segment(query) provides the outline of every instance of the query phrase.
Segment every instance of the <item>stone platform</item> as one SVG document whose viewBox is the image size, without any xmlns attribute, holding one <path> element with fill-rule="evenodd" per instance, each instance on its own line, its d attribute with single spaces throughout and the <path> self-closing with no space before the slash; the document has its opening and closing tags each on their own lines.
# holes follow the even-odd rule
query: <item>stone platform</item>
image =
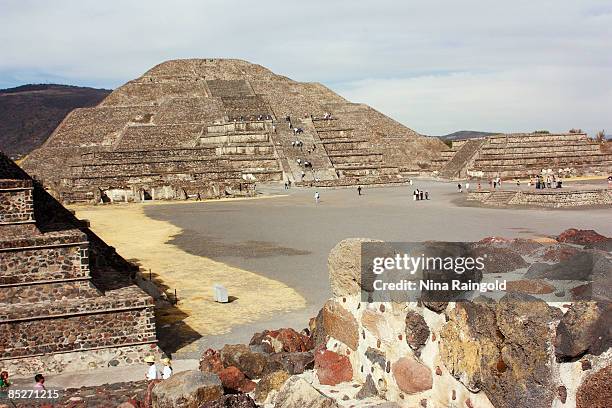
<svg viewBox="0 0 612 408">
<path fill-rule="evenodd" d="M 467 194 L 467 201 L 477 201 L 486 205 L 497 206 L 534 206 L 554 208 L 571 208 L 595 206 L 612 206 L 612 190 L 607 189 L 574 189 L 570 190 L 552 189 L 546 190 L 519 191 L 511 190 L 499 190 L 495 191 L 485 190 L 472 191 Z"/>
<path fill-rule="evenodd" d="M 557 175 L 559 170 L 572 175 L 608 175 L 612 170 L 612 154 L 609 143 L 600 143 L 590 139 L 583 133 L 552 134 L 534 133 L 504 134 L 483 138 L 453 141 L 451 148 L 442 152 L 439 159 L 434 160 L 434 167 L 443 178 L 458 179 L 470 177 L 483 179 L 500 178 L 527 178 L 539 175 L 541 171 L 550 169 Z"/>
<path fill-rule="evenodd" d="M 153 300 L 132 282 L 137 269 L 122 258 L 53 198 L 36 182 L 5 156 L 0 154 L 0 367 L 13 375 L 29 375 L 36 372 L 52 372 L 140 362 L 145 355 L 157 353 Z"/>
</svg>

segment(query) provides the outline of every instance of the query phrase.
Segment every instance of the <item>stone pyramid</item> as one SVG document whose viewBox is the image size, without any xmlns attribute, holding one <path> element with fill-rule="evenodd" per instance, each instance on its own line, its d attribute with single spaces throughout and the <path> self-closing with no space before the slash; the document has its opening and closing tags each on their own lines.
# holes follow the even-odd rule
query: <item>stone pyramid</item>
<svg viewBox="0 0 612 408">
<path fill-rule="evenodd" d="M 285 180 L 296 184 L 343 185 L 405 182 L 408 175 L 428 170 L 431 163 L 445 147 L 438 139 L 424 137 L 366 105 L 349 102 L 319 83 L 301 83 L 276 74 L 261 66 L 240 60 L 226 59 L 169 60 L 156 66 L 140 77 L 118 88 L 94 108 L 76 109 L 69 114 L 43 146 L 30 154 L 23 163 L 23 167 L 66 201 L 135 200 L 184 198 L 188 196 L 214 197 L 252 194 L 254 183 Z"/>
</svg>

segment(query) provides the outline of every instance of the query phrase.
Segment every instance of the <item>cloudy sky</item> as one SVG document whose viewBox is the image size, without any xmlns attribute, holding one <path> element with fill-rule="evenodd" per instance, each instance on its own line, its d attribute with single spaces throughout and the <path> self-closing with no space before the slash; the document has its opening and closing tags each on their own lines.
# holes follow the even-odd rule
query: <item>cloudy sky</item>
<svg viewBox="0 0 612 408">
<path fill-rule="evenodd" d="M 367 103 L 423 134 L 438 135 L 463 129 L 507 132 L 543 129 L 562 132 L 576 126 L 592 133 L 601 128 L 612 134 L 612 0 L 519 0 L 509 1 L 473 0 L 340 0 L 276 1 L 191 0 L 96 1 L 82 0 L 0 0 L 0 89 L 27 83 L 60 83 L 112 88 L 140 75 L 153 65 L 167 59 L 228 57 L 246 59 L 300 81 L 319 81 L 352 101 Z"/>
</svg>

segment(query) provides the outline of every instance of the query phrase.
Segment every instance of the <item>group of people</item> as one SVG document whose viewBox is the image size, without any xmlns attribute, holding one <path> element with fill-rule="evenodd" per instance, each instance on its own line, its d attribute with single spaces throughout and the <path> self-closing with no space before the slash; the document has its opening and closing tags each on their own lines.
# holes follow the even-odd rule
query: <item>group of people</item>
<svg viewBox="0 0 612 408">
<path fill-rule="evenodd" d="M 415 189 L 413 192 L 413 200 L 416 201 L 425 200 L 429 200 L 429 195 L 428 191 L 418 190 L 420 189 Z"/>
<path fill-rule="evenodd" d="M 159 369 L 155 363 L 155 358 L 152 356 L 148 356 L 143 360 L 148 364 L 148 369 L 146 374 L 146 378 L 148 381 L 157 380 L 164 380 L 170 378 L 173 372 L 172 367 L 171 360 L 168 358 L 161 358 L 162 367 Z"/>
<path fill-rule="evenodd" d="M 500 177 L 496 177 L 496 178 L 489 180 L 489 184 L 491 188 L 495 189 L 497 188 L 501 188 L 502 184 L 502 180 Z"/>
<path fill-rule="evenodd" d="M 536 189 L 557 188 L 562 188 L 562 181 L 559 177 L 558 179 L 554 174 L 550 174 L 545 176 L 541 175 L 536 176 L 535 179 L 531 178 L 528 185 L 534 185 Z"/>
<path fill-rule="evenodd" d="M 245 118 L 245 116 L 241 115 L 242 116 L 230 118 L 233 122 L 243 122 L 253 120 L 260 120 L 258 121 L 267 120 L 271 120 L 273 119 L 271 115 L 269 114 L 261 114 L 256 116 L 254 115 L 249 115 L 251 116 Z"/>
<path fill-rule="evenodd" d="M 152 404 L 152 390 L 156 384 L 171 377 L 173 372 L 171 361 L 169 358 L 161 358 L 162 367 L 160 368 L 156 365 L 154 356 L 146 356 L 144 362 L 149 366 L 145 374 L 145 378 L 147 381 L 147 389 L 145 397 L 145 407 L 150 407 Z"/>
</svg>

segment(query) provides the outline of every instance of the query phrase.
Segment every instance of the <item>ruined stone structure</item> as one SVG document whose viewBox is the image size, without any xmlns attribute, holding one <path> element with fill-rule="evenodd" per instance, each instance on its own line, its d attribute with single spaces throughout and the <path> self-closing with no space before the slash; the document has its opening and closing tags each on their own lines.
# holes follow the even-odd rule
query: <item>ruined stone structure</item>
<svg viewBox="0 0 612 408">
<path fill-rule="evenodd" d="M 153 300 L 132 282 L 137 269 L 119 256 L 80 221 L 54 199 L 36 182 L 0 152 L 0 367 L 14 374 L 30 374 L 41 371 L 46 373 L 68 369 L 83 369 L 139 362 L 146 355 L 157 350 L 153 306 Z"/>
<path fill-rule="evenodd" d="M 252 393 L 257 403 L 266 408 L 323 407 L 435 408 L 442 407 L 495 408 L 608 407 L 612 402 L 612 390 L 605 381 L 612 368 L 612 334 L 610 330 L 612 258 L 609 253 L 612 240 L 592 230 L 568 229 L 549 242 L 491 237 L 469 244 L 471 254 L 488 254 L 482 279 L 491 282 L 491 277 L 507 279 L 507 287 L 499 292 L 475 292 L 471 300 L 449 301 L 457 298 L 428 297 L 421 291 L 417 301 L 407 301 L 401 291 L 374 292 L 376 276 L 370 263 L 373 256 L 398 254 L 396 246 L 364 238 L 343 240 L 331 251 L 328 264 L 333 297 L 326 302 L 307 330 L 299 333 L 291 329 L 266 330 L 253 336 L 249 345 L 225 345 L 221 350 L 206 350 L 200 361 L 200 371 L 217 375 L 224 389 L 236 393 Z M 171 394 L 170 387 L 162 386 L 157 392 L 163 396 Z M 372 254 L 361 245 L 382 245 Z M 404 275 L 396 275 L 390 282 L 398 282 Z"/>
<path fill-rule="evenodd" d="M 467 201 L 477 201 L 492 206 L 507 206 L 511 205 L 532 206 L 555 208 L 567 208 L 591 206 L 608 206 L 612 205 L 612 191 L 603 189 L 562 190 L 552 189 L 547 190 L 522 191 L 506 190 L 500 190 L 494 191 L 484 190 L 472 191 L 467 194 Z"/>
<path fill-rule="evenodd" d="M 435 166 L 440 176 L 447 178 L 461 178 L 472 177 L 488 179 L 498 177 L 504 178 L 527 177 L 538 175 L 544 170 L 551 170 L 557 175 L 559 170 L 575 175 L 606 175 L 612 171 L 612 152 L 605 145 L 591 140 L 584 133 L 550 134 L 533 133 L 535 134 L 513 134 L 499 135 L 486 138 L 453 141 L 451 148 L 443 151 L 441 157 L 435 160 Z"/>
<path fill-rule="evenodd" d="M 264 67 L 239 60 L 221 59 L 168 60 L 117 89 L 95 108 L 77 109 L 71 112 L 43 146 L 28 156 L 23 165 L 25 169 L 67 200 L 83 201 L 181 198 L 199 193 L 203 197 L 250 195 L 255 182 L 289 180 L 295 183 L 319 181 L 322 185 L 403 182 L 407 173 L 427 170 L 444 146 L 439 140 L 422 136 L 365 105 L 350 103 L 319 83 L 300 83 L 275 74 Z M 305 142 L 301 149 L 292 147 L 291 142 L 298 140 Z M 288 116 L 292 127 L 303 130 L 298 136 L 289 128 Z M 303 161 L 309 161 L 313 166 L 304 168 Z M 332 113 L 331 118 L 324 118 L 324 113 Z"/>
</svg>

